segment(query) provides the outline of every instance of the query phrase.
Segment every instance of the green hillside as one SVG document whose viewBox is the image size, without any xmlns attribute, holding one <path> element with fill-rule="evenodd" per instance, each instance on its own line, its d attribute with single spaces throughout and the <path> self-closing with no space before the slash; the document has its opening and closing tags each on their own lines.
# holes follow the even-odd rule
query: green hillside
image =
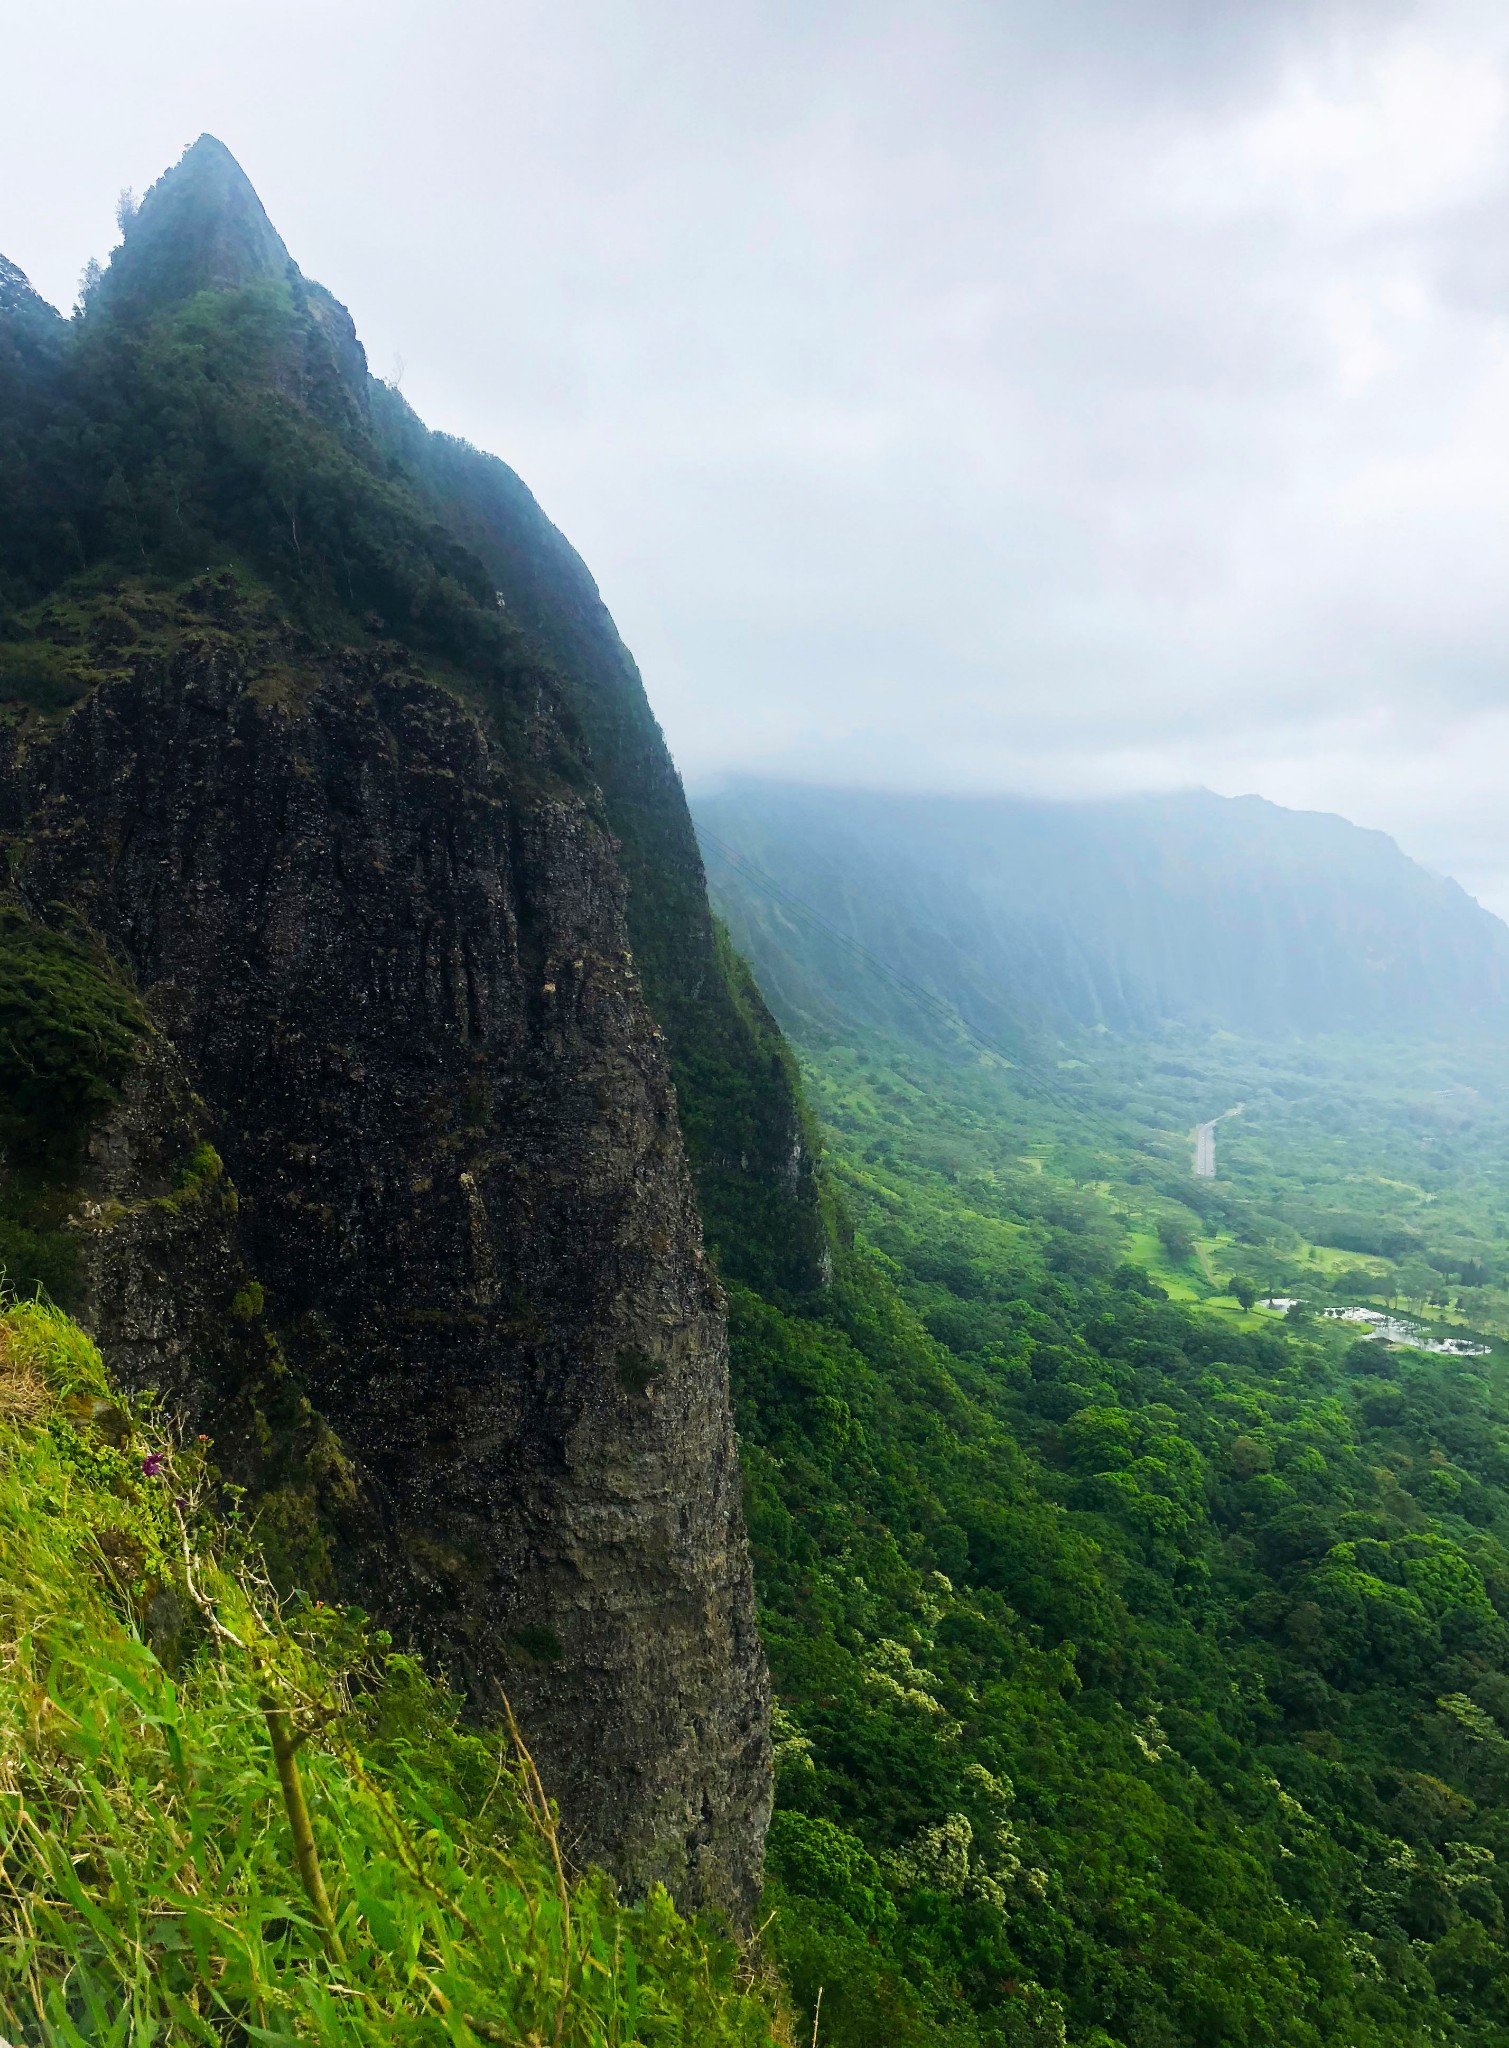
<svg viewBox="0 0 1509 2048">
<path fill-rule="evenodd" d="M 780 1706 L 778 1807 L 769 1849 L 777 1947 L 796 1991 L 831 2043 L 1290 2044 L 1492 2043 L 1509 2020 L 1509 1386 L 1499 1357 L 1454 1361 L 1362 1342 L 1345 1327 L 1245 1312 L 1225 1290 L 1224 1261 L 1259 1257 L 1261 1231 L 1225 1182 L 1195 1209 L 1186 1142 L 1149 1103 L 1041 1096 L 996 1063 L 959 1064 L 870 1033 L 809 1053 L 833 1171 L 858 1233 L 825 1314 L 788 1314 L 739 1298 L 733 1322 L 764 1621 Z"/>
<path fill-rule="evenodd" d="M 752 2048 L 781 2039 L 772 2005 L 729 1944 L 682 1921 L 663 1892 L 625 1910 L 600 1879 L 563 1874 L 552 1814 L 524 1750 L 459 1724 L 456 1702 L 354 1612 L 274 1597 L 245 1528 L 213 1513 L 208 1445 L 182 1442 L 148 1407 L 129 1408 L 111 1391 L 90 1341 L 56 1310 L 14 1302 L 0 1314 L 0 1739 L 6 1882 L 0 1896 L 0 2026 L 9 2040 L 63 2048 L 249 2043 L 653 2044 Z"/>
</svg>

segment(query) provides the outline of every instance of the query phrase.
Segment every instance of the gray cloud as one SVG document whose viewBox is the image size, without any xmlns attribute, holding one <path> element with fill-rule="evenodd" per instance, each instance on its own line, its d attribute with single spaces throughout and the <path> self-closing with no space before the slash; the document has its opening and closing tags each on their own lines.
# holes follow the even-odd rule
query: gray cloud
<svg viewBox="0 0 1509 2048">
<path fill-rule="evenodd" d="M 204 126 L 238 152 L 299 260 L 350 303 L 379 372 L 400 355 L 419 411 L 512 460 L 593 564 L 691 779 L 737 769 L 928 786 L 1072 791 L 1201 783 L 1329 808 L 1394 831 L 1415 852 L 1509 910 L 1509 615 L 1503 566 L 1509 559 L 1509 20 L 1497 0 L 1074 0 L 853 6 L 643 3 L 231 5 L 13 9 L 0 166 L 0 247 L 64 300 L 86 255 L 104 252 L 116 186 L 145 183 Z"/>
</svg>

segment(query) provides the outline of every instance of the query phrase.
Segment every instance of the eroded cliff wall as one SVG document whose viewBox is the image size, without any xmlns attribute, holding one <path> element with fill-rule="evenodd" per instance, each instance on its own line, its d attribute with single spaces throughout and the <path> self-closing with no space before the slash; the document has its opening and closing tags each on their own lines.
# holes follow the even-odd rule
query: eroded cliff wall
<svg viewBox="0 0 1509 2048">
<path fill-rule="evenodd" d="M 246 632 L 221 591 L 217 623 L 125 664 L 54 731 L 10 739 L 3 820 L 26 902 L 41 916 L 77 910 L 125 963 L 203 1103 L 205 1125 L 238 1194 L 237 1250 L 261 1285 L 292 1370 L 385 1504 L 387 1541 L 365 1551 L 356 1590 L 459 1673 L 484 1707 L 502 1688 L 522 1713 L 579 1855 L 742 1911 L 749 1903 L 767 1802 L 766 1696 L 744 1545 L 720 1301 L 707 1267 L 660 1036 L 641 999 L 624 929 L 623 886 L 597 804 L 541 771 L 560 735 L 543 685 L 528 712 L 536 759 L 505 762 L 475 716 L 394 650 L 322 659 Z M 92 1302 L 106 1348 L 139 1380 L 179 1353 L 195 1263 L 164 1246 L 159 1235 L 115 1236 Z M 130 1091 L 114 1137 L 95 1144 L 108 1198 L 163 1143 Z M 185 1364 L 169 1391 L 213 1409 Z"/>
<path fill-rule="evenodd" d="M 821 1192 L 789 1052 L 709 915 L 685 800 L 640 680 L 584 567 L 509 470 L 426 430 L 368 370 L 349 314 L 299 271 L 230 153 L 206 136 L 151 190 L 75 319 L 65 322 L 0 263 L 0 815 L 16 917 L 114 975 L 146 1005 L 138 1058 L 73 1165 L 15 1215 L 62 1274 L 75 1247 L 82 1306 L 123 1376 L 156 1384 L 216 1440 L 305 1584 L 325 1574 L 452 1670 L 484 1713 L 511 1698 L 565 1813 L 574 1854 L 743 1917 L 755 1897 L 769 1793 L 766 1680 L 754 1619 L 727 1380 L 723 1310 L 698 1206 L 728 1270 L 791 1294 L 824 1284 L 826 1240 Z"/>
<path fill-rule="evenodd" d="M 456 439 L 429 431 L 389 386 L 370 387 L 372 429 L 449 532 L 486 567 L 514 623 L 548 656 L 587 743 L 629 888 L 628 925 L 647 1000 L 664 1030 L 705 1224 L 724 1272 L 758 1288 L 798 1295 L 825 1287 L 830 1274 L 829 1231 L 813 1133 L 804 1112 L 796 1066 L 753 978 L 713 922 L 700 853 L 684 791 L 639 674 L 587 567 L 517 475 L 500 460 Z"/>
</svg>

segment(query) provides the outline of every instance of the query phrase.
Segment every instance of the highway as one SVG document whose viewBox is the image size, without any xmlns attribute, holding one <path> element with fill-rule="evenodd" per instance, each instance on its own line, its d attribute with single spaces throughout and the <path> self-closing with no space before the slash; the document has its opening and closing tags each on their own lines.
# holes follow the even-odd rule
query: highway
<svg viewBox="0 0 1509 2048">
<path fill-rule="evenodd" d="M 1215 1133 L 1217 1124 L 1226 1118 L 1240 1114 L 1245 1104 L 1238 1104 L 1220 1116 L 1198 1125 L 1195 1129 L 1194 1177 L 1214 1180 L 1216 1173 L 1215 1148 Z"/>
</svg>

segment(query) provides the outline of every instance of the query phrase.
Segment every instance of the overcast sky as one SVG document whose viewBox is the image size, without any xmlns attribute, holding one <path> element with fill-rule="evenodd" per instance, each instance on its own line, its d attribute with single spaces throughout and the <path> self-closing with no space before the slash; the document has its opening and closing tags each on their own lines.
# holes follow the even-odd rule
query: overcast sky
<svg viewBox="0 0 1509 2048">
<path fill-rule="evenodd" d="M 910 786 L 1076 793 L 1205 783 L 1374 823 L 1509 914 L 1509 9 L 1502 0 L 858 0 L 615 0 L 86 4 L 1 1 L 0 249 L 65 306 L 87 256 L 108 251 L 117 188 L 144 187 L 204 128 L 237 153 L 301 265 L 350 304 L 377 372 L 396 375 L 421 414 L 509 459 L 587 558 L 630 644 L 690 784 L 733 770 Z"/>
</svg>

